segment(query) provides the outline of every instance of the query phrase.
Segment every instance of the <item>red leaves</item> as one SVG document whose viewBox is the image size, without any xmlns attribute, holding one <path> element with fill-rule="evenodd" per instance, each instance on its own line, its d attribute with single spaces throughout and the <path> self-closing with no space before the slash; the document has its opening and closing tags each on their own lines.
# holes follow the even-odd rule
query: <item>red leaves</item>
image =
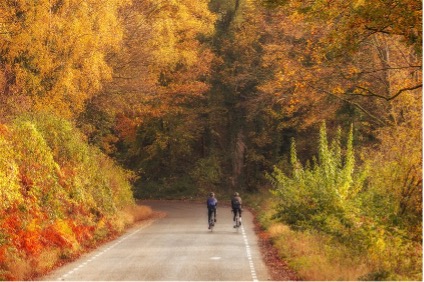
<svg viewBox="0 0 424 282">
<path fill-rule="evenodd" d="M 33 275 L 48 269 L 62 258 L 76 255 L 86 247 L 94 245 L 117 231 L 122 223 L 116 223 L 116 204 L 122 206 L 132 202 L 130 187 L 127 175 L 107 157 L 87 145 L 84 138 L 66 121 L 49 116 L 44 116 L 18 120 L 7 129 L 8 134 L 0 135 L 0 280 L 21 280 L 32 279 Z M 101 232 L 98 232 L 99 214 L 104 215 Z M 0 124 L 0 133 L 6 132 L 5 127 Z M 114 194 L 104 192 L 112 190 Z"/>
<path fill-rule="evenodd" d="M 1 245 L 3 246 L 0 246 L 0 262 L 4 262 L 5 261 L 7 248 L 5 245 Z"/>
<path fill-rule="evenodd" d="M 95 226 L 91 226 L 82 224 L 79 225 L 74 222 L 73 221 L 70 225 L 75 235 L 76 240 L 82 245 L 85 245 L 93 239 L 93 235 L 95 230 Z"/>
<path fill-rule="evenodd" d="M 6 236 L 6 243 L 2 246 L 5 251 L 7 247 L 12 247 L 17 250 L 24 251 L 25 254 L 30 255 L 36 255 L 40 251 L 42 247 L 39 243 L 40 237 L 39 229 L 36 225 L 35 221 L 28 223 L 21 211 L 16 207 L 15 207 L 11 209 L 10 208 L 7 214 L 3 220 L 0 220 L 2 233 Z"/>
<path fill-rule="evenodd" d="M 58 247 L 62 249 L 71 247 L 72 245 L 70 241 L 66 239 L 66 237 L 58 230 L 58 226 L 56 225 L 50 225 L 42 231 L 43 243 L 44 245 L 49 246 L 53 246 Z"/>
<path fill-rule="evenodd" d="M 131 141 L 135 141 L 138 126 L 139 126 L 140 122 L 138 118 L 130 118 L 122 114 L 118 114 L 116 118 L 116 129 L 119 133 L 120 138 L 126 140 Z"/>
<path fill-rule="evenodd" d="M 15 243 L 18 248 L 22 250 L 29 256 L 35 256 L 39 254 L 43 247 L 40 240 L 40 232 L 39 228 L 34 230 L 20 230 L 15 238 Z"/>
</svg>

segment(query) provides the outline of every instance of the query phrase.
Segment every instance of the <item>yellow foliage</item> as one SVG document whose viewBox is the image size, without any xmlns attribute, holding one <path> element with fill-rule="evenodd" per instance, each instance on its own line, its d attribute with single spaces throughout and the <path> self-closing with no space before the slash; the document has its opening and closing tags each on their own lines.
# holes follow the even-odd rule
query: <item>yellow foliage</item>
<svg viewBox="0 0 424 282">
<path fill-rule="evenodd" d="M 57 219 L 53 224 L 54 229 L 55 229 L 64 241 L 70 246 L 73 251 L 76 251 L 80 246 L 78 242 L 75 237 L 75 234 L 71 228 L 66 220 L 61 219 Z"/>
<path fill-rule="evenodd" d="M 116 0 L 108 1 L 106 6 L 101 0 L 86 0 L 82 1 L 74 0 L 61 1 L 53 0 L 41 0 L 35 2 L 18 0 L 11 4 L 7 1 L 0 2 L 0 16 L 3 20 L 2 27 L 5 31 L 0 34 L 3 65 L 11 70 L 14 75 L 14 86 L 20 92 L 31 99 L 31 106 L 37 110 L 47 110 L 66 117 L 74 117 L 81 112 L 85 101 L 94 95 L 100 90 L 102 81 L 111 78 L 111 70 L 106 61 L 105 56 L 107 52 L 118 47 L 122 39 L 122 31 L 118 17 L 118 10 L 128 1 Z"/>
<path fill-rule="evenodd" d="M 19 168 L 17 164 L 14 159 L 16 153 L 14 150 L 12 145 L 0 135 L 0 210 L 4 210 L 10 207 L 12 203 L 17 203 L 21 202 L 19 180 L 18 176 L 19 172 Z"/>
<path fill-rule="evenodd" d="M 215 16 L 207 9 L 208 1 L 203 0 L 194 2 L 190 1 L 169 1 L 161 3 L 154 1 L 151 4 L 155 3 L 155 14 L 146 15 L 145 20 L 151 23 L 151 38 L 145 43 L 152 48 L 152 53 L 155 59 L 155 64 L 151 66 L 156 69 L 156 72 L 168 68 L 172 69 L 179 63 L 183 63 L 184 65 L 191 66 L 199 60 L 199 50 L 196 49 L 200 46 L 195 36 L 200 34 L 207 35 L 212 33 Z"/>
</svg>

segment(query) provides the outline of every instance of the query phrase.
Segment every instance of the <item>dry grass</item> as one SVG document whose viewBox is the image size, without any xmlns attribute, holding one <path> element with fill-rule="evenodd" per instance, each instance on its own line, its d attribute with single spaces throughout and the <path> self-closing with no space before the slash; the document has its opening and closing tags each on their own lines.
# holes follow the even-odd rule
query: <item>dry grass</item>
<svg viewBox="0 0 424 282">
<path fill-rule="evenodd" d="M 9 258 L 11 259 L 6 262 L 7 275 L 6 273 L 6 280 L 24 280 L 31 276 L 32 272 L 32 268 L 29 261 L 27 261 L 17 258 Z"/>
<path fill-rule="evenodd" d="M 126 208 L 119 212 L 118 211 L 118 216 L 114 221 L 114 228 L 115 226 L 117 232 L 120 233 L 124 231 L 127 228 L 140 221 L 148 219 L 152 217 L 154 213 L 153 213 L 152 209 L 148 206 L 138 205 L 134 205 L 132 206 L 126 207 Z"/>
<path fill-rule="evenodd" d="M 288 261 L 289 265 L 295 269 L 300 277 L 304 280 L 318 280 L 322 281 L 329 280 L 357 280 L 362 276 L 369 273 L 370 269 L 359 259 L 352 255 L 349 255 L 349 251 L 345 247 L 336 244 L 332 242 L 327 238 L 321 235 L 311 234 L 292 231 L 289 227 L 282 224 L 275 224 L 269 227 L 270 234 L 280 252 L 280 255 Z"/>
<path fill-rule="evenodd" d="M 135 205 L 127 208 L 124 211 L 126 220 L 131 224 L 139 221 L 147 219 L 152 216 L 153 212 L 151 208 L 148 206 L 139 205 Z"/>
<path fill-rule="evenodd" d="M 46 248 L 37 255 L 31 258 L 25 260 L 16 256 L 11 256 L 6 260 L 4 265 L 6 269 L 4 272 L 6 280 L 12 280 L 16 281 L 29 280 L 39 277 L 52 270 L 57 264 L 61 260 L 61 256 L 62 252 L 59 248 Z"/>
<path fill-rule="evenodd" d="M 44 250 L 43 250 L 37 259 L 37 270 L 41 273 L 45 273 L 53 268 L 56 264 L 59 261 L 61 252 L 58 248 L 52 249 L 54 248 L 49 248 Z"/>
</svg>

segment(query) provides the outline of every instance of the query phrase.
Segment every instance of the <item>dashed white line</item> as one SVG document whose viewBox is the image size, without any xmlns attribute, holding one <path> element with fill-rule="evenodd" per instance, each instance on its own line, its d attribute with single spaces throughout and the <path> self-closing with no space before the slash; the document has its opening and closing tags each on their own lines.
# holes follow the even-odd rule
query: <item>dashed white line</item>
<svg viewBox="0 0 424 282">
<path fill-rule="evenodd" d="M 63 280 L 68 276 L 72 274 L 76 271 L 87 265 L 90 261 L 91 262 L 108 251 L 121 243 L 149 225 L 154 221 L 152 220 L 146 222 L 148 223 L 140 227 L 136 230 L 130 234 L 123 237 L 118 241 L 114 244 L 110 246 L 102 251 L 91 257 L 83 263 L 79 265 L 65 274 L 61 276 L 58 280 L 62 281 Z"/>
<path fill-rule="evenodd" d="M 144 225 L 136 230 L 132 233 L 123 237 L 114 244 L 86 260 L 85 262 L 79 265 L 65 274 L 64 274 L 57 280 L 65 280 L 66 277 L 72 274 L 85 266 L 89 263 L 93 261 L 103 254 L 121 243 L 127 239 L 134 235 L 142 229 L 146 227 L 146 225 Z M 258 280 L 257 276 L 252 257 L 250 245 L 249 245 L 247 237 L 246 232 L 243 226 L 241 226 L 242 234 L 244 241 L 246 250 L 246 254 L 248 259 L 249 265 L 250 270 L 252 279 L 254 282 L 258 282 Z M 211 257 L 212 260 L 216 260 L 221 258 L 220 257 Z"/>
<path fill-rule="evenodd" d="M 250 246 L 248 242 L 247 236 L 245 231 L 244 226 L 241 226 L 242 233 L 246 249 L 246 252 L 248 260 L 252 278 L 253 281 L 257 282 L 258 280 L 252 257 L 251 252 Z"/>
</svg>

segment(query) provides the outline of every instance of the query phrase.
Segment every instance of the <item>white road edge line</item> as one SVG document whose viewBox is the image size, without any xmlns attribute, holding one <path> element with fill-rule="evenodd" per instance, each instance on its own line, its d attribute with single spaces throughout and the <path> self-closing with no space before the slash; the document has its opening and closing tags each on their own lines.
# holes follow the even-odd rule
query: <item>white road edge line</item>
<svg viewBox="0 0 424 282">
<path fill-rule="evenodd" d="M 85 266 L 90 262 L 91 262 L 97 258 L 102 255 L 107 251 L 108 251 L 118 245 L 138 232 L 151 224 L 154 220 L 148 220 L 147 219 L 146 224 L 144 224 L 136 230 L 128 235 L 126 235 L 123 237 L 116 243 L 89 258 L 83 263 L 79 265 L 70 271 L 58 278 L 58 281 L 64 281 L 66 277 Z"/>
<path fill-rule="evenodd" d="M 243 225 L 242 224 L 241 228 L 245 245 L 246 249 L 246 252 L 249 263 L 252 279 L 254 282 L 258 282 L 258 280 L 252 257 L 249 243 L 248 242 L 246 233 Z"/>
</svg>

